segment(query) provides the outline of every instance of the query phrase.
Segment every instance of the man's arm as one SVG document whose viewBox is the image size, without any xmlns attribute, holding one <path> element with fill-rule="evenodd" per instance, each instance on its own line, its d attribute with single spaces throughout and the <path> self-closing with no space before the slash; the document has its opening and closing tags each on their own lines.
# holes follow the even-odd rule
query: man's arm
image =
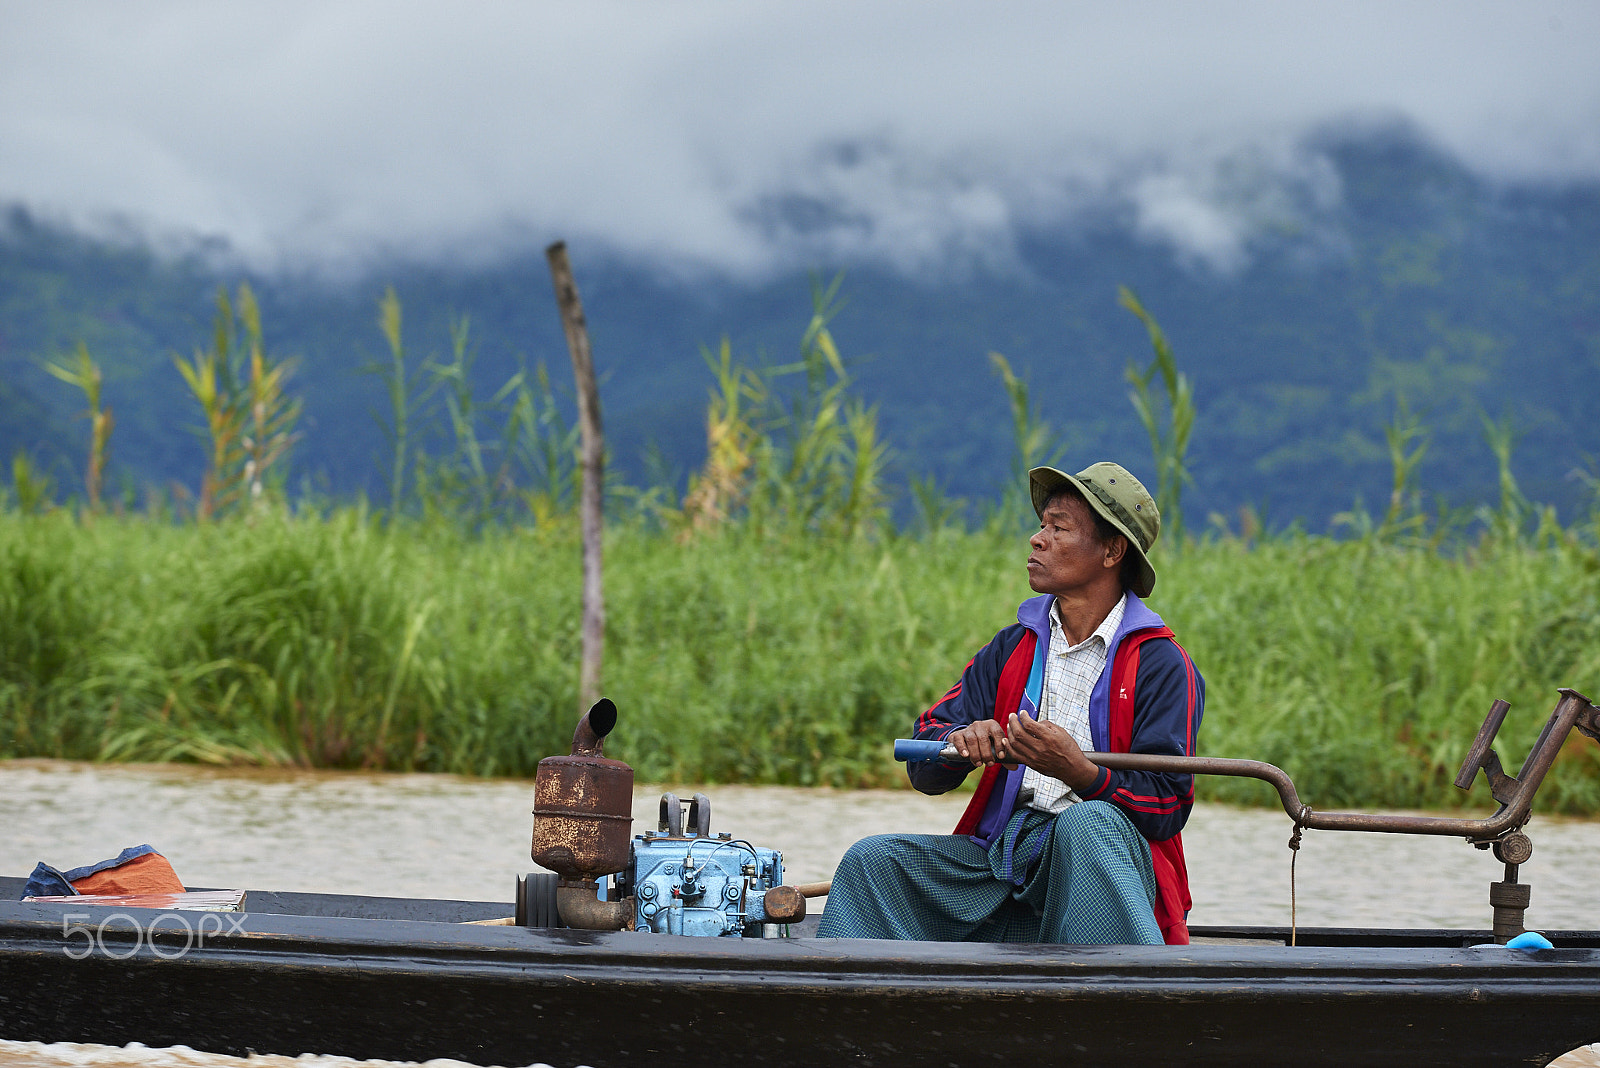
<svg viewBox="0 0 1600 1068">
<path fill-rule="evenodd" d="M 1171 755 L 1193 755 L 1203 711 L 1205 683 L 1185 653 L 1170 639 L 1154 639 L 1142 644 L 1136 683 L 1133 733 L 1129 752 Z M 1193 776 L 1139 771 L 1116 771 L 1102 767 L 1095 783 L 1078 792 L 1084 799 L 1105 800 L 1120 807 L 1147 840 L 1162 841 L 1182 831 L 1193 805 Z"/>
<path fill-rule="evenodd" d="M 1000 676 L 1008 659 L 1026 632 L 1019 624 L 1004 629 L 970 660 L 958 683 L 917 719 L 913 736 L 919 739 L 946 741 L 956 731 L 971 724 L 992 720 Z M 922 793 L 943 794 L 961 783 L 975 765 L 964 759 L 953 763 L 935 760 L 907 763 L 907 771 L 912 785 Z"/>
</svg>

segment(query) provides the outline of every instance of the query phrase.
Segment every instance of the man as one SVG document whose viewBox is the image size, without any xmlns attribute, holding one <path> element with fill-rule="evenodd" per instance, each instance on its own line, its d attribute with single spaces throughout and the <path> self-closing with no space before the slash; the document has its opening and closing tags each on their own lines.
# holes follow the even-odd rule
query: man
<svg viewBox="0 0 1600 1068">
<path fill-rule="evenodd" d="M 932 760 L 907 765 L 913 786 L 928 794 L 942 793 L 958 785 L 976 764 L 986 768 L 971 802 L 953 835 L 880 835 L 857 842 L 839 864 L 818 932 L 819 936 L 1093 944 L 1188 943 L 1185 917 L 1190 904 L 1180 834 L 1193 803 L 1191 776 L 1109 770 L 1088 760 L 1087 751 L 1192 755 L 1203 708 L 1203 680 L 1165 625 L 1140 599 L 1152 591 L 1156 577 L 1147 556 L 1159 533 L 1159 512 L 1144 486 L 1121 466 L 1102 461 L 1072 476 L 1045 466 L 1030 471 L 1030 492 L 1041 527 L 1030 539 L 1029 584 L 1038 595 L 1020 606 L 1017 623 L 1000 631 L 969 663 L 960 681 L 916 722 L 916 737 L 946 741 L 962 755 L 959 761 Z"/>
</svg>

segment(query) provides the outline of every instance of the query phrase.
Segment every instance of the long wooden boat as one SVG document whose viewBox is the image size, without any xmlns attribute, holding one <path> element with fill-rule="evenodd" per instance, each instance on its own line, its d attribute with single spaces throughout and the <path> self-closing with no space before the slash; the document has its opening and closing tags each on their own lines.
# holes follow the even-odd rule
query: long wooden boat
<svg viewBox="0 0 1600 1068">
<path fill-rule="evenodd" d="M 18 901 L 23 879 L 0 879 L 0 1038 L 184 1046 L 219 1052 L 332 1053 L 355 1057 L 616 1068 L 699 1065 L 974 1065 L 1045 1061 L 1092 1065 L 1537 1065 L 1600 1039 L 1600 931 L 1546 931 L 1553 948 L 1528 951 L 1500 946 L 1521 910 L 1495 902 L 1496 930 L 1382 930 L 1195 927 L 1192 945 L 1145 947 L 920 943 L 816 938 L 803 922 L 786 937 L 697 937 L 636 931 L 474 924 L 511 915 L 513 904 L 248 891 L 238 913 L 199 913 Z M 1534 790 L 1571 728 L 1600 738 L 1600 709 L 1570 690 L 1516 778 L 1505 774 L 1488 746 L 1506 711 L 1497 703 L 1461 771 L 1466 785 L 1483 769 L 1502 808 L 1489 819 L 1318 813 L 1301 804 L 1282 771 L 1253 761 L 1211 761 L 1205 772 L 1258 775 L 1274 782 L 1295 825 L 1462 835 L 1505 861 L 1509 887 L 1530 846 L 1521 831 Z M 604 762 L 586 716 L 568 768 L 587 775 Z M 548 807 L 561 792 L 540 782 L 534 811 L 577 811 Z M 1105 754 L 1107 761 L 1206 760 Z M 595 913 L 614 904 L 589 898 Z"/>
<path fill-rule="evenodd" d="M 185 1046 L 219 1052 L 334 1053 L 361 1058 L 455 1058 L 481 1064 L 568 1066 L 1004 1064 L 1043 1057 L 1097 1065 L 1537 1065 L 1600 1038 L 1600 931 L 1548 932 L 1556 948 L 1531 952 L 1491 945 L 1489 931 L 1301 929 L 1292 948 L 1285 928 L 1195 928 L 1190 947 L 1108 947 L 907 943 L 811 938 L 692 938 L 640 933 L 475 925 L 466 921 L 505 916 L 510 904 L 249 892 L 242 914 L 187 914 L 205 938 L 173 919 L 152 925 L 149 910 L 71 906 L 0 902 L 0 1035 L 11 1039 Z M 0 894 L 14 898 L 23 880 L 0 880 Z"/>
</svg>

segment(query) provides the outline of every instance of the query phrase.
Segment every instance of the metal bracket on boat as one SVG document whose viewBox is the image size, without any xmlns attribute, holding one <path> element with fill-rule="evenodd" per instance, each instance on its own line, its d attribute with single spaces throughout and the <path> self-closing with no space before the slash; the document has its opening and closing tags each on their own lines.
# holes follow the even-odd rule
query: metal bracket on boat
<svg viewBox="0 0 1600 1068">
<path fill-rule="evenodd" d="M 1499 787 L 1488 765 L 1499 763 L 1489 746 L 1509 705 L 1496 701 L 1455 783 L 1468 789 L 1480 765 L 1490 777 L 1492 794 L 1502 807 L 1492 816 L 1480 819 L 1387 813 L 1318 812 L 1302 804 L 1290 776 L 1273 764 L 1245 759 L 1114 753 L 1086 753 L 1090 761 L 1111 769 L 1251 777 L 1268 782 L 1276 788 L 1285 812 L 1308 829 L 1385 832 L 1461 836 L 1475 843 L 1492 843 L 1520 829 L 1528 820 L 1534 795 L 1573 728 L 1600 742 L 1600 710 L 1579 692 L 1563 688 L 1558 704 L 1515 778 L 1500 772 Z"/>
<path fill-rule="evenodd" d="M 1505 865 L 1505 880 L 1491 883 L 1490 896 L 1496 941 L 1504 942 L 1520 932 L 1531 892 L 1528 885 L 1517 882 L 1518 867 L 1532 856 L 1532 841 L 1520 831 L 1530 816 L 1533 797 L 1573 729 L 1600 743 L 1600 710 L 1580 693 L 1562 687 L 1559 701 L 1516 776 L 1506 775 L 1491 745 L 1510 707 L 1505 701 L 1495 700 L 1469 751 L 1454 784 L 1469 790 L 1480 767 L 1490 783 L 1491 795 L 1501 806 L 1492 816 L 1479 819 L 1384 813 L 1317 812 L 1301 803 L 1291 778 L 1276 766 L 1253 760 L 1132 754 L 1087 753 L 1089 761 L 1113 769 L 1254 777 L 1273 784 L 1287 813 L 1299 827 L 1322 830 L 1364 831 L 1462 836 L 1479 848 L 1491 848 Z"/>
<path fill-rule="evenodd" d="M 1492 797 L 1504 805 L 1512 805 L 1519 799 L 1518 789 L 1531 770 L 1541 777 L 1553 761 L 1572 728 L 1600 742 L 1600 710 L 1572 691 L 1562 690 L 1563 695 L 1575 697 L 1572 713 L 1565 724 L 1560 724 L 1563 708 L 1559 705 L 1533 748 L 1518 777 L 1506 775 L 1496 752 L 1490 748 L 1510 706 L 1503 700 L 1495 700 L 1453 783 L 1462 790 L 1469 790 L 1480 767 L 1490 783 Z M 1549 758 L 1540 763 L 1534 758 L 1547 750 Z"/>
</svg>

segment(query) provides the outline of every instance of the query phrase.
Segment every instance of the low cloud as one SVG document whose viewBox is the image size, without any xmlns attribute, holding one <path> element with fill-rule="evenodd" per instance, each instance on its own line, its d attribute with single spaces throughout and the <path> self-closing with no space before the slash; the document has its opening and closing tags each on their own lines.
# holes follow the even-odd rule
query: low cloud
<svg viewBox="0 0 1600 1068">
<path fill-rule="evenodd" d="M 1318 232 L 1340 203 L 1337 176 L 1308 133 L 1348 119 L 1405 123 L 1488 178 L 1513 182 L 1600 181 L 1600 7 L 1588 3 L 1062 4 L 641 1 L 575 4 L 183 3 L 41 5 L 0 2 L 0 198 L 94 231 L 131 225 L 155 238 L 221 237 L 256 266 L 348 270 L 376 255 L 491 259 L 558 235 L 589 238 L 631 257 L 750 275 L 824 259 L 877 261 L 910 272 L 1007 260 L 1016 233 L 1110 208 L 1140 235 L 1213 270 L 1237 269 L 1261 233 Z"/>
</svg>

